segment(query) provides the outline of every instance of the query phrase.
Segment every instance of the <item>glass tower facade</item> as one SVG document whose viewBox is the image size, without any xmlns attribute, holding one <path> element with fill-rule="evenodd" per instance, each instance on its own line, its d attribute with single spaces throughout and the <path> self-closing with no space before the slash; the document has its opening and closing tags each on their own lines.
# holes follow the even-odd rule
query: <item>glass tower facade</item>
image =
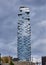
<svg viewBox="0 0 46 65">
<path fill-rule="evenodd" d="M 30 12 L 29 8 L 25 7 L 20 7 L 19 10 L 18 18 L 18 22 L 17 35 L 17 39 L 18 45 L 17 43 L 18 56 L 19 60 L 23 61 L 27 61 L 31 60 L 31 31 L 30 18 Z"/>
</svg>

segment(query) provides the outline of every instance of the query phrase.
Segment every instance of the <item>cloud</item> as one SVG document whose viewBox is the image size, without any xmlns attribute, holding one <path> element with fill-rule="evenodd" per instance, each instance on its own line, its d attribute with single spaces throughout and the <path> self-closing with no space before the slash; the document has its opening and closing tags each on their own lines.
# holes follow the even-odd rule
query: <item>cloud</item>
<svg viewBox="0 0 46 65">
<path fill-rule="evenodd" d="M 46 47 L 46 11 L 45 13 L 46 9 L 46 5 L 44 5 L 42 6 L 37 8 L 36 6 L 34 9 L 32 7 L 33 12 L 31 13 L 35 12 L 35 15 L 32 17 L 31 22 L 31 31 L 32 29 L 31 33 L 32 31 L 31 36 L 31 43 L 32 47 L 31 45 L 32 49 L 31 52 L 32 50 L 32 55 L 35 55 L 42 56 L 46 55 L 46 51 L 45 53 Z"/>
<path fill-rule="evenodd" d="M 18 11 L 17 12 L 18 8 L 17 7 L 19 6 L 15 6 L 17 5 L 15 4 L 20 5 L 16 3 L 18 3 L 18 0 L 6 0 L 8 1 L 4 0 L 0 0 L 0 52 L 2 56 L 7 55 L 11 55 L 16 57 L 17 55 L 17 43 L 16 39 L 17 41 L 16 35 L 17 37 L 17 13 Z M 14 51 L 16 52 L 13 52 Z"/>
<path fill-rule="evenodd" d="M 46 45 L 46 38 L 44 39 L 38 39 L 33 45 L 32 43 L 33 48 L 39 47 L 37 46 L 44 44 L 42 45 Z"/>
<path fill-rule="evenodd" d="M 46 20 L 44 20 L 40 22 L 39 21 L 38 25 L 44 27 L 46 27 Z"/>
<path fill-rule="evenodd" d="M 15 57 L 17 57 L 17 48 L 15 47 L 14 49 L 14 47 L 10 45 L 9 48 L 6 44 L 5 46 L 2 46 L 4 47 L 0 49 L 1 55 L 2 56 L 6 55 L 5 56 L 7 55 L 8 57 L 9 55 Z"/>
<path fill-rule="evenodd" d="M 31 47 L 32 47 L 32 55 L 35 55 L 42 56 L 46 55 L 45 50 L 46 52 L 46 38 L 42 38 L 44 39 L 39 39 L 33 43 Z"/>
<path fill-rule="evenodd" d="M 46 0 L 20 0 L 21 4 L 25 5 L 29 5 L 31 7 L 32 6 L 37 7 L 46 5 Z"/>
<path fill-rule="evenodd" d="M 0 44 L 1 42 L 0 47 L 0 52 L 2 56 L 9 55 L 15 57 L 17 57 L 17 39 L 14 40 L 6 44 L 3 40 L 0 40 Z M 14 51 L 16 52 L 13 52 Z"/>
</svg>

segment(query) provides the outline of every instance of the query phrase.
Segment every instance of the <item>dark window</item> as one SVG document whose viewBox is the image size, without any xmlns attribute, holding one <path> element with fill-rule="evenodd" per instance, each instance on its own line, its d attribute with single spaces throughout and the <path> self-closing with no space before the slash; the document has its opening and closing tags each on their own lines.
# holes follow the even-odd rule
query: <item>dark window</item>
<svg viewBox="0 0 46 65">
<path fill-rule="evenodd" d="M 27 19 L 30 20 L 30 18 Z"/>
<path fill-rule="evenodd" d="M 26 8 L 23 6 L 21 7 L 19 8 Z"/>
<path fill-rule="evenodd" d="M 24 18 L 29 21 L 31 19 L 29 18 Z"/>
<path fill-rule="evenodd" d="M 29 14 L 31 12 L 26 12 L 24 13 Z"/>
<path fill-rule="evenodd" d="M 18 16 L 21 16 L 23 14 L 18 14 Z"/>
<path fill-rule="evenodd" d="M 22 12 L 22 10 L 19 11 Z"/>
</svg>

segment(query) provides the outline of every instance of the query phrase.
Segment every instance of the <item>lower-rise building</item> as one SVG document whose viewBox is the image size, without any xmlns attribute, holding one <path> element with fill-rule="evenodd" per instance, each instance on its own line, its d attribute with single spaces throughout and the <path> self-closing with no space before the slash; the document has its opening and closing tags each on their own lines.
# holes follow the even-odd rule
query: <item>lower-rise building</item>
<svg viewBox="0 0 46 65">
<path fill-rule="evenodd" d="M 2 63 L 10 63 L 10 62 L 12 59 L 13 58 L 9 56 L 5 56 L 1 58 Z"/>
<path fill-rule="evenodd" d="M 46 65 L 46 56 L 43 56 L 42 59 L 42 65 Z"/>
</svg>

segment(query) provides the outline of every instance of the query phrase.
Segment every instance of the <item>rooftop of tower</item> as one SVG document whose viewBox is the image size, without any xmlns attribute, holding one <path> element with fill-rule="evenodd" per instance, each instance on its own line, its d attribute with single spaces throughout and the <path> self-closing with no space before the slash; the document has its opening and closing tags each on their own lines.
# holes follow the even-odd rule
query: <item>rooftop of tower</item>
<svg viewBox="0 0 46 65">
<path fill-rule="evenodd" d="M 26 6 L 21 6 L 20 9 L 20 11 L 29 12 L 30 12 L 29 8 L 25 7 Z"/>
</svg>

